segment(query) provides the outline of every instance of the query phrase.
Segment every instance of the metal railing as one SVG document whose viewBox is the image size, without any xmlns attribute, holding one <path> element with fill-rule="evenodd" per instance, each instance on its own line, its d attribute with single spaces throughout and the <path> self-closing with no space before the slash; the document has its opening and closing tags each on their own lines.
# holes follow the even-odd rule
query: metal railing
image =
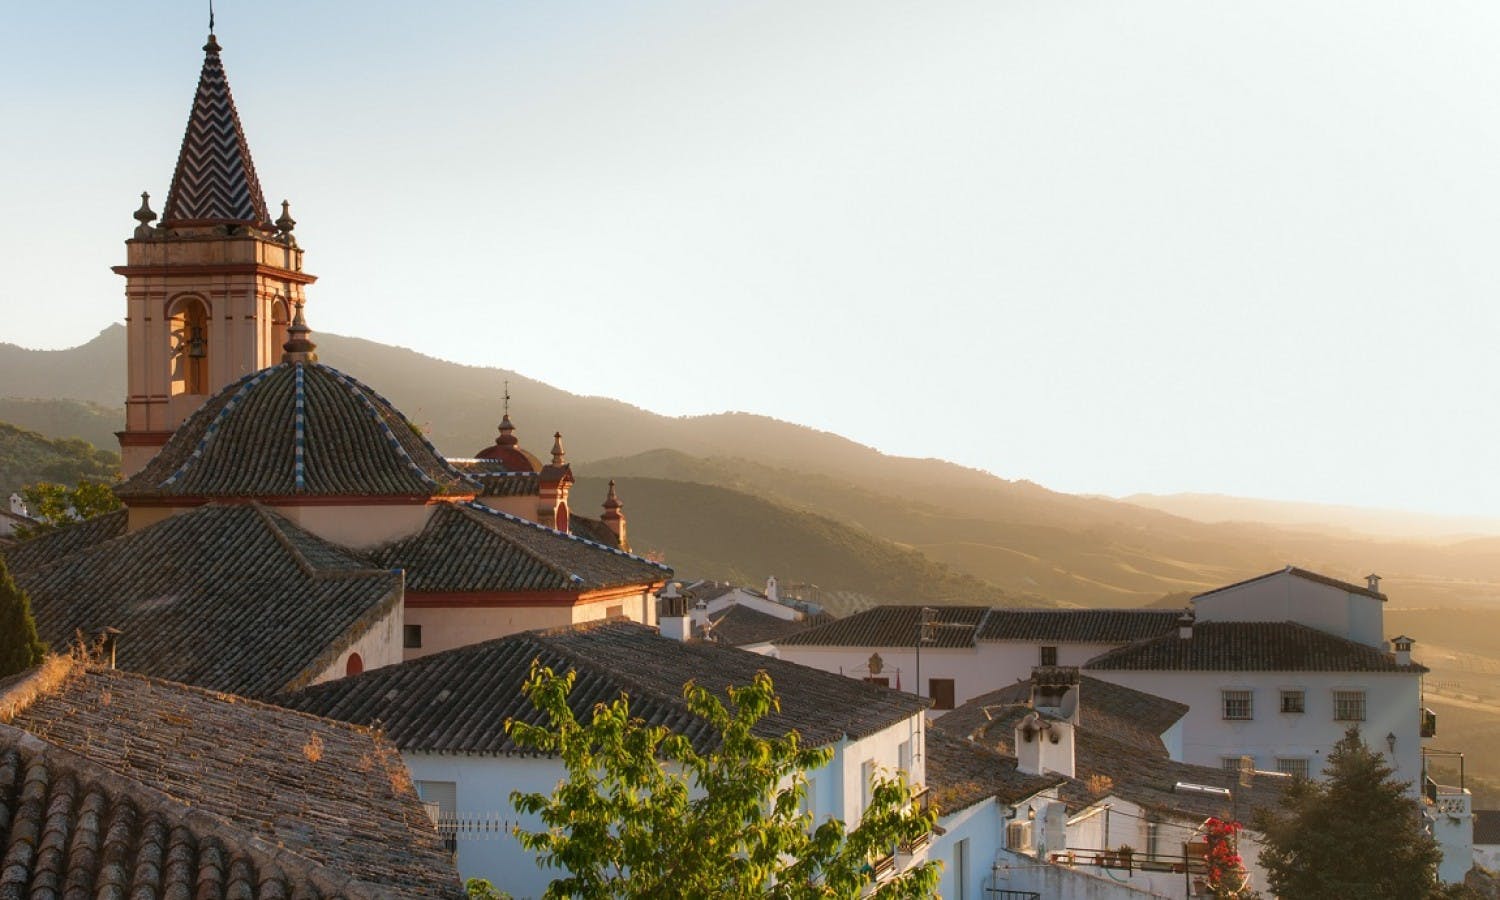
<svg viewBox="0 0 1500 900">
<path fill-rule="evenodd" d="M 1206 857 L 1190 854 L 1167 854 L 1083 848 L 1071 848 L 1065 851 L 1052 852 L 1048 856 L 1048 861 L 1058 865 L 1077 866 L 1087 866 L 1126 871 L 1182 873 L 1193 875 L 1207 873 Z"/>
</svg>

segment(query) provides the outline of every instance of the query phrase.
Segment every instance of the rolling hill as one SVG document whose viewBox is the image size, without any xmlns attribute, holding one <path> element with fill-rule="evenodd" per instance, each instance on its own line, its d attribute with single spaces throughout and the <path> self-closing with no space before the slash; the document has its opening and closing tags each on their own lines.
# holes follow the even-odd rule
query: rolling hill
<svg viewBox="0 0 1500 900">
<path fill-rule="evenodd" d="M 1236 521 L 1206 522 L 1107 498 L 1065 494 L 939 460 L 895 457 L 828 433 L 762 416 L 734 413 L 678 418 L 663 416 L 606 398 L 573 395 L 506 370 L 456 365 L 409 350 L 331 334 L 318 334 L 321 359 L 384 390 L 449 455 L 469 455 L 492 442 L 504 381 L 511 382 L 512 412 L 522 443 L 541 451 L 554 428 L 565 433 L 570 459 L 580 472 L 697 483 L 736 490 L 787 508 L 839 520 L 1020 597 L 1083 605 L 1139 606 L 1171 593 L 1191 593 L 1292 562 L 1349 579 L 1378 570 L 1397 603 L 1424 606 L 1472 606 L 1500 600 L 1500 537 L 1440 541 L 1366 537 L 1296 525 Z M 0 344 L 0 376 L 16 395 L 106 403 L 123 396 L 123 327 L 113 325 L 87 344 L 64 351 L 32 351 Z"/>
<path fill-rule="evenodd" d="M 119 455 L 99 449 L 80 439 L 51 439 L 40 434 L 0 422 L 0 498 L 6 497 L 25 486 L 40 481 L 47 481 L 73 485 L 81 479 L 112 481 L 119 469 Z"/>
</svg>

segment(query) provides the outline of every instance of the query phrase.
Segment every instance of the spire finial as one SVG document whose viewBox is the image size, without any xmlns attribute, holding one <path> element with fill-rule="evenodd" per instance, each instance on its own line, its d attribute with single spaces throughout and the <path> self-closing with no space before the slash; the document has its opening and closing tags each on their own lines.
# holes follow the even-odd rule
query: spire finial
<svg viewBox="0 0 1500 900">
<path fill-rule="evenodd" d="M 213 0 L 209 0 L 209 29 L 210 35 L 213 35 L 215 28 L 215 17 L 214 13 Z"/>
<path fill-rule="evenodd" d="M 282 361 L 290 363 L 317 362 L 316 346 L 309 336 L 311 331 L 305 320 L 303 309 L 304 302 L 299 299 L 295 305 L 296 311 L 292 322 L 287 329 L 288 338 L 283 347 Z"/>
<path fill-rule="evenodd" d="M 274 223 L 281 233 L 289 235 L 294 229 L 296 225 L 296 220 L 291 217 L 289 210 L 289 201 L 284 199 L 281 204 L 282 208 L 282 214 Z"/>
<path fill-rule="evenodd" d="M 562 442 L 562 436 L 560 431 L 554 433 L 554 444 L 552 450 L 552 464 L 555 466 L 561 466 L 565 464 L 565 453 Z"/>
<path fill-rule="evenodd" d="M 503 409 L 504 417 L 508 419 L 509 408 L 511 397 L 509 390 L 509 380 L 504 380 Z"/>
</svg>

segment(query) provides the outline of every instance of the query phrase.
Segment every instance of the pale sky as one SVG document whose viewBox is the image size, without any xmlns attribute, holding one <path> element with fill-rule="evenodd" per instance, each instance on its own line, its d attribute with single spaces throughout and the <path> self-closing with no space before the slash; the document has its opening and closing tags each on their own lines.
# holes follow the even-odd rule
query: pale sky
<svg viewBox="0 0 1500 900">
<path fill-rule="evenodd" d="M 506 367 L 571 391 L 613 397 L 670 415 L 745 409 L 836 432 L 895 454 L 939 457 L 1072 492 L 1196 491 L 1500 516 L 1500 359 L 1500 4 L 1489 2 L 910 0 L 360 3 L 222 0 L 216 5 L 224 61 L 268 202 L 290 199 L 313 285 L 307 310 L 312 327 L 406 346 L 458 362 Z M 122 247 L 143 188 L 161 210 L 202 57 L 206 3 L 4 2 L 0 43 L 2 340 L 31 347 L 71 347 L 123 317 Z"/>
</svg>

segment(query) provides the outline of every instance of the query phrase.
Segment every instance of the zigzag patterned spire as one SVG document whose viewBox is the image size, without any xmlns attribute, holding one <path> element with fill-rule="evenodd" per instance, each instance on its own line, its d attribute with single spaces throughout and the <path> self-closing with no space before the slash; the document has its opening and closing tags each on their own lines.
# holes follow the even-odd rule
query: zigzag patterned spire
<svg viewBox="0 0 1500 900">
<path fill-rule="evenodd" d="M 269 215 L 219 55 L 220 47 L 212 33 L 204 47 L 205 58 L 162 220 L 163 227 L 191 223 L 243 223 L 269 227 Z"/>
</svg>

